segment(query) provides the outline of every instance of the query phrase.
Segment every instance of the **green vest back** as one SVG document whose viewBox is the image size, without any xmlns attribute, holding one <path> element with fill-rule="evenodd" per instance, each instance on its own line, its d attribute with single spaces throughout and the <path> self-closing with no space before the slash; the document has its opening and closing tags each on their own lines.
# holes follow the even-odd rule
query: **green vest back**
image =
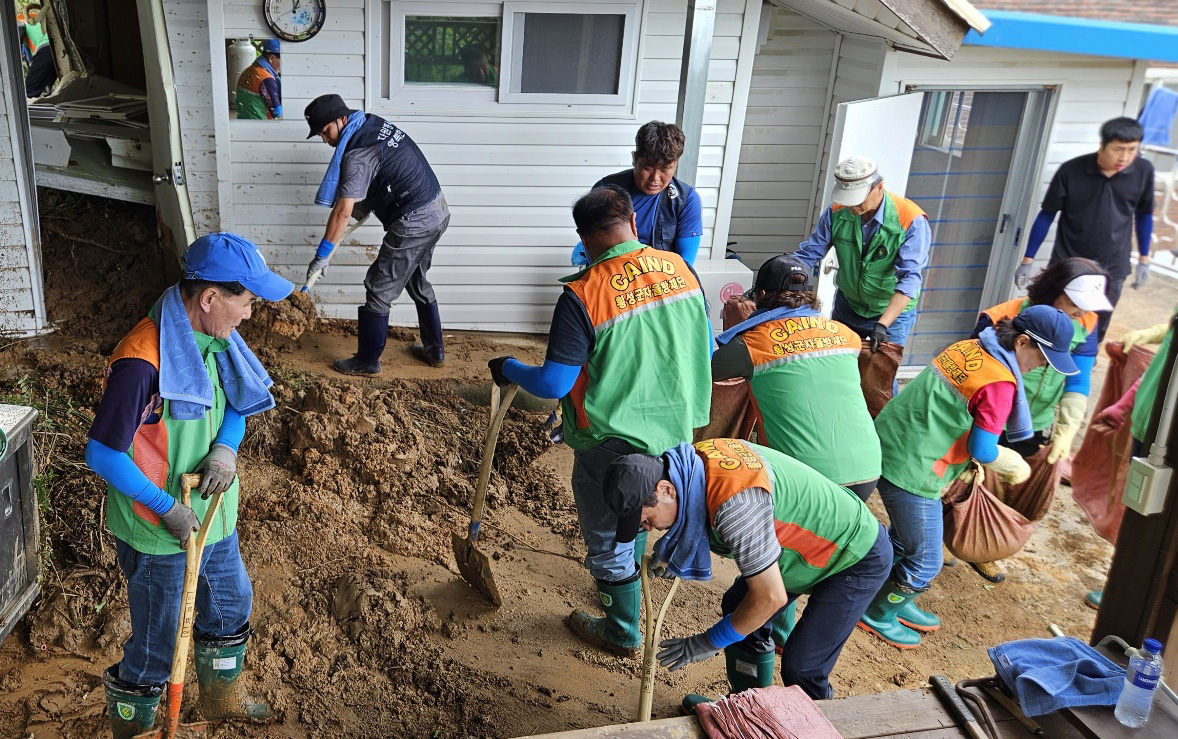
<svg viewBox="0 0 1178 739">
<path fill-rule="evenodd" d="M 858 315 L 865 317 L 881 316 L 894 294 L 898 281 L 895 271 L 895 262 L 907 230 L 914 218 L 924 216 L 923 210 L 907 199 L 885 192 L 883 223 L 865 251 L 862 239 L 863 219 L 846 208 L 833 207 L 831 215 L 831 239 L 839 261 L 836 283 L 839 291 Z M 916 295 L 904 310 L 909 311 L 915 309 Z"/>
<path fill-rule="evenodd" d="M 261 84 L 264 80 L 274 78 L 269 72 L 255 63 L 251 65 L 240 75 L 235 92 L 236 118 L 241 119 L 270 119 L 270 112 L 263 97 L 260 93 Z"/>
<path fill-rule="evenodd" d="M 1173 338 L 1173 323 L 1167 332 L 1155 355 L 1143 375 L 1135 397 L 1131 417 L 1131 432 L 1134 439 L 1144 442 L 1147 433 L 1150 420 L 1166 358 Z"/>
<path fill-rule="evenodd" d="M 620 438 L 643 452 L 656 456 L 693 437 L 694 429 L 708 423 L 711 397 L 710 347 L 712 342 L 702 289 L 692 270 L 677 254 L 648 248 L 633 240 L 614 246 L 585 270 L 563 280 L 584 305 L 595 331 L 595 345 L 571 392 L 562 400 L 564 439 L 574 449 L 593 448 L 609 438 Z"/>
</svg>

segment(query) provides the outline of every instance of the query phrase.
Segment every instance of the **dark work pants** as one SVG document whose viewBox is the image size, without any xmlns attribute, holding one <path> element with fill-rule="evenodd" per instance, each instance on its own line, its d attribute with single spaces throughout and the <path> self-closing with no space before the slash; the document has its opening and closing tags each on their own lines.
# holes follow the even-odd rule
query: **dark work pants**
<svg viewBox="0 0 1178 739">
<path fill-rule="evenodd" d="M 425 276 L 431 264 L 434 248 L 447 228 L 450 220 L 450 213 L 444 196 L 439 194 L 433 202 L 405 215 L 389 226 L 376 259 L 369 268 L 364 283 L 366 294 L 365 308 L 375 314 L 388 315 L 393 302 L 406 290 L 417 305 L 426 305 L 436 302 L 434 289 Z"/>
<path fill-rule="evenodd" d="M 1110 278 L 1107 284 L 1106 291 L 1106 295 L 1109 301 L 1115 308 L 1120 298 L 1124 284 L 1127 278 Z M 1097 314 L 1098 320 L 1097 333 L 1098 331 L 1098 343 L 1103 341 L 1111 320 L 1112 311 L 1107 312 L 1100 312 Z"/>
<path fill-rule="evenodd" d="M 875 543 L 865 556 L 852 566 L 820 581 L 811 591 L 806 607 L 783 647 L 781 671 L 784 686 L 798 685 L 814 700 L 828 699 L 834 696 L 828 677 L 857 622 L 887 578 L 892 566 L 893 550 L 885 530 L 880 524 Z M 773 618 L 747 636 L 740 644 L 748 652 L 764 654 L 773 651 L 772 626 Z M 723 614 L 733 613 L 748 591 L 746 580 L 740 576 L 722 597 L 721 608 Z M 791 592 L 789 599 L 792 604 L 798 595 Z"/>
<path fill-rule="evenodd" d="M 876 487 L 878 482 L 878 478 L 872 480 L 850 485 L 843 485 L 848 489 L 865 502 L 869 499 Z"/>
<path fill-rule="evenodd" d="M 26 98 L 36 98 L 51 88 L 56 79 L 56 69 L 50 44 L 45 44 L 34 55 L 25 77 L 26 93 Z"/>
</svg>

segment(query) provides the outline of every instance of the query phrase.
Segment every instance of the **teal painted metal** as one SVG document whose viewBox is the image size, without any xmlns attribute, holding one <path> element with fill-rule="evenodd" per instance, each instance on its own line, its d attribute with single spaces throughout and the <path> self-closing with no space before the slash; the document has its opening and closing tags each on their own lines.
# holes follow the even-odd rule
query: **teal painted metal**
<svg viewBox="0 0 1178 739">
<path fill-rule="evenodd" d="M 982 13 L 994 23 L 983 35 L 971 30 L 964 39 L 964 45 L 998 47 L 1172 62 L 1178 62 L 1178 26 L 1162 26 L 983 9 Z"/>
</svg>

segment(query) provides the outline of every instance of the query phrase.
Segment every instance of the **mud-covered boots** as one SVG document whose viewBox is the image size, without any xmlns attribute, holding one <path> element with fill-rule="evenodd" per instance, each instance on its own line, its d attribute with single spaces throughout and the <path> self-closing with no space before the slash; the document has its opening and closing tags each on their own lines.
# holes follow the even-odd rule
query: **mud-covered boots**
<svg viewBox="0 0 1178 739">
<path fill-rule="evenodd" d="M 119 665 L 117 664 L 105 670 L 103 677 L 107 715 L 114 739 L 127 739 L 151 730 L 154 725 L 163 690 L 163 685 L 137 685 L 123 681 L 118 676 Z"/>
<path fill-rule="evenodd" d="M 411 345 L 410 350 L 415 357 L 432 367 L 443 367 L 445 360 L 444 342 L 437 302 L 416 305 L 419 322 L 419 327 L 421 340 Z"/>
<path fill-rule="evenodd" d="M 910 649 L 921 645 L 921 634 L 899 622 L 898 617 L 901 610 L 919 594 L 904 588 L 889 578 L 884 584 L 858 622 L 860 628 L 878 637 L 884 641 L 900 649 Z"/>
<path fill-rule="evenodd" d="M 738 643 L 724 649 L 727 676 L 730 686 L 730 695 L 754 688 L 768 687 L 772 685 L 775 668 L 776 653 L 772 651 L 761 653 L 753 652 Z M 696 705 L 703 702 L 709 702 L 713 699 L 699 694 L 686 694 L 681 703 L 683 713 L 692 714 Z"/>
<path fill-rule="evenodd" d="M 597 617 L 581 610 L 574 610 L 565 622 L 573 632 L 589 643 L 621 656 L 635 657 L 642 644 L 642 636 L 639 624 L 641 605 L 641 581 L 637 578 L 617 585 L 597 580 L 598 597 L 605 611 L 605 617 Z"/>
<path fill-rule="evenodd" d="M 358 350 L 350 359 L 338 359 L 333 362 L 333 369 L 341 373 L 351 375 L 375 375 L 381 372 L 380 358 L 387 342 L 389 314 L 372 312 L 364 306 L 359 306 L 358 311 L 357 331 L 358 335 Z"/>
<path fill-rule="evenodd" d="M 247 623 L 237 634 L 223 637 L 211 637 L 193 631 L 195 662 L 199 685 L 198 711 L 206 720 L 239 719 L 266 722 L 274 720 L 275 715 L 267 704 L 247 696 L 238 681 L 242 670 L 246 645 L 250 635 L 250 629 Z"/>
</svg>

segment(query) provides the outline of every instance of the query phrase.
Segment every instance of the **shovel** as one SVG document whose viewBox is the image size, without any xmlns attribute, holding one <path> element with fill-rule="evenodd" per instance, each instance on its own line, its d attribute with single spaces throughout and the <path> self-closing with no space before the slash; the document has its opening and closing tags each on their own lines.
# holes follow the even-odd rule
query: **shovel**
<svg viewBox="0 0 1178 739">
<path fill-rule="evenodd" d="M 655 672 L 657 667 L 656 654 L 660 633 L 666 613 L 680 583 L 680 578 L 674 578 L 667 595 L 663 601 L 656 620 L 654 615 L 650 579 L 648 574 L 650 559 L 650 555 L 644 555 L 641 570 L 642 593 L 645 610 L 645 628 L 641 686 L 637 722 L 651 721 Z"/>
<path fill-rule="evenodd" d="M 368 220 L 370 213 L 366 213 L 363 217 L 347 226 L 337 243 L 342 244 L 354 231 Z M 309 276 L 299 292 L 306 293 L 319 279 L 322 275 L 326 267 L 317 270 Z"/>
<path fill-rule="evenodd" d="M 212 496 L 203 521 L 198 532 L 189 536 L 186 552 L 186 565 L 183 585 L 180 615 L 167 694 L 167 711 L 162 728 L 139 734 L 133 739 L 173 739 L 181 726 L 179 719 L 189 648 L 192 636 L 200 562 L 208 532 L 220 506 L 222 494 L 215 492 Z M 181 502 L 185 505 L 191 505 L 191 491 L 200 484 L 201 478 L 199 474 L 183 474 L 181 478 Z M 184 724 L 185 733 L 205 734 L 208 723 L 202 722 L 193 724 Z"/>
<path fill-rule="evenodd" d="M 472 508 L 472 514 L 467 537 L 463 538 L 457 533 L 452 533 L 452 545 L 456 561 L 463 578 L 496 607 L 502 606 L 502 600 L 495 584 L 488 557 L 475 546 L 483 516 L 485 499 L 495 448 L 500 427 L 518 389 L 517 384 L 509 384 L 503 390 L 492 381 L 491 388 L 490 419 L 484 446 Z"/>
</svg>

